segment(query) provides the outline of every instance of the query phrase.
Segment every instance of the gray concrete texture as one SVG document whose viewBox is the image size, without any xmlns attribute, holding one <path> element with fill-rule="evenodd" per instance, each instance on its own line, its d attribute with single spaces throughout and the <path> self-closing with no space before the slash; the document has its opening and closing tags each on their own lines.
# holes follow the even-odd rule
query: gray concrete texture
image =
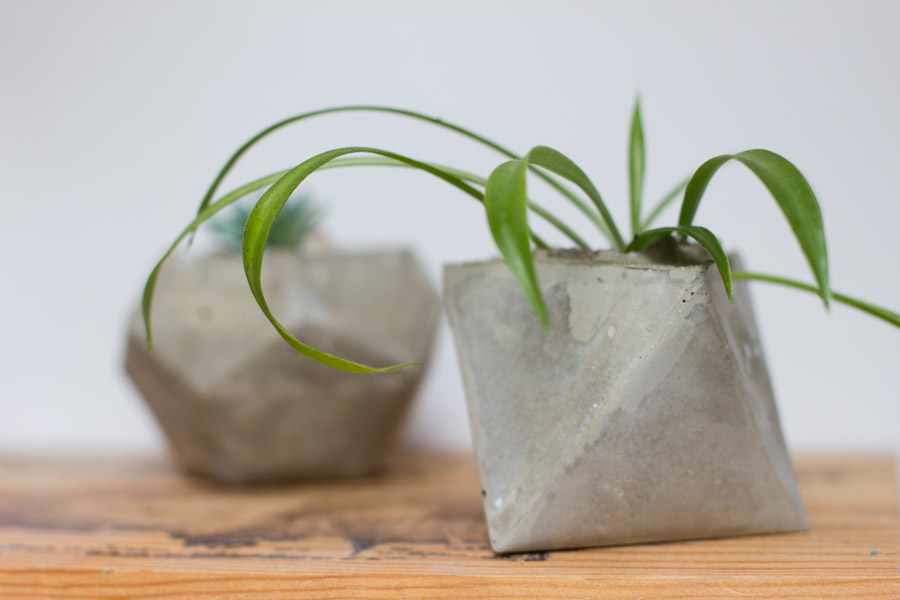
<svg viewBox="0 0 900 600">
<path fill-rule="evenodd" d="M 125 368 L 154 412 L 180 462 L 191 471 L 231 484 L 367 474 L 377 468 L 410 404 L 424 365 L 384 375 L 353 374 L 334 370 L 302 357 L 285 343 L 262 314 L 248 288 L 239 255 L 214 255 L 197 259 L 174 259 L 161 270 L 153 311 L 154 350 L 147 351 L 141 317 L 134 317 L 129 333 Z M 307 255 L 270 250 L 263 263 L 263 285 L 270 308 L 287 329 L 304 342 L 337 355 L 376 366 L 427 360 L 440 308 L 439 297 L 410 253 L 401 251 L 358 254 L 327 253 Z"/>
<path fill-rule="evenodd" d="M 654 256 L 613 253 L 538 252 L 536 265 L 551 324 L 544 332 L 502 261 L 446 266 L 444 276 L 445 307 L 454 331 L 465 387 L 492 549 L 501 553 L 756 534 L 802 530 L 808 526 L 783 438 L 747 290 L 742 282 L 735 282 L 735 304 L 729 304 L 719 273 L 703 250 L 695 246 L 665 247 Z"/>
</svg>

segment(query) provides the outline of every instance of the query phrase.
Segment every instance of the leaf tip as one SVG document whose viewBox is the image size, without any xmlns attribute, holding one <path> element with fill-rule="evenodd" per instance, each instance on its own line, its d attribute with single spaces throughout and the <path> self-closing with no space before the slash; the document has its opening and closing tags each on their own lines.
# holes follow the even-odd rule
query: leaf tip
<svg viewBox="0 0 900 600">
<path fill-rule="evenodd" d="M 150 316 L 150 305 L 145 302 L 142 312 L 142 317 L 144 328 L 144 334 L 146 347 L 148 351 L 152 351 L 153 347 L 153 340 Z"/>
<path fill-rule="evenodd" d="M 385 367 L 373 370 L 374 373 L 386 373 L 398 371 L 413 367 L 418 367 L 423 364 L 420 362 L 410 362 L 412 363 L 407 363 Z"/>
<path fill-rule="evenodd" d="M 146 346 L 148 351 L 152 351 L 153 347 L 153 338 L 150 324 L 149 319 L 145 317 L 144 320 L 145 340 Z"/>
<path fill-rule="evenodd" d="M 729 301 L 732 305 L 734 304 L 733 285 L 733 281 L 730 269 L 730 266 L 727 262 L 727 256 L 725 268 L 728 270 L 726 272 L 721 274 L 721 276 L 727 296 Z"/>
<path fill-rule="evenodd" d="M 146 345 L 148 350 L 152 350 L 153 345 L 153 341 L 151 323 L 152 295 L 155 282 L 155 278 L 152 274 L 146 285 L 142 301 L 141 314 L 144 327 Z"/>
<path fill-rule="evenodd" d="M 550 328 L 549 320 L 545 303 L 544 303 L 543 298 L 539 291 L 537 291 L 537 295 L 532 299 L 532 309 L 540 324 L 542 329 L 545 333 L 549 332 Z"/>
</svg>

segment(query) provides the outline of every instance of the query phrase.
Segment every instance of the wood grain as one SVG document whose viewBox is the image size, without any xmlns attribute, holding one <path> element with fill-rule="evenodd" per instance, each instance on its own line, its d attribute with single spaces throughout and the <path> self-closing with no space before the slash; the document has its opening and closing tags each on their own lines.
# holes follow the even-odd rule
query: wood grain
<svg viewBox="0 0 900 600">
<path fill-rule="evenodd" d="M 794 462 L 812 527 L 806 533 L 505 556 L 497 556 L 489 550 L 474 462 L 471 457 L 409 452 L 396 458 L 383 475 L 354 481 L 326 481 L 296 486 L 227 489 L 183 475 L 164 459 L 0 458 L 0 598 L 517 598 L 685 598 L 764 597 L 827 598 L 900 598 L 900 527 L 894 462 L 888 457 L 805 457 Z"/>
</svg>

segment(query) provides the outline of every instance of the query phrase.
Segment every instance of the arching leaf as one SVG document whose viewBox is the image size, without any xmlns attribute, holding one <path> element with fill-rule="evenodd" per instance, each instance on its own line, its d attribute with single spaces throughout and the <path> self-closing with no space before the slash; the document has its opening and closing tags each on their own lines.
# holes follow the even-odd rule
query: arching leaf
<svg viewBox="0 0 900 600">
<path fill-rule="evenodd" d="M 587 250 L 591 249 L 588 243 L 582 239 L 579 235 L 561 220 L 541 205 L 529 200 L 528 208 L 555 228 L 582 249 Z M 337 159 L 321 168 L 325 169 L 364 166 L 378 166 L 410 168 L 410 165 L 397 161 L 380 157 L 364 157 L 362 158 L 347 158 Z M 487 184 L 487 179 L 482 177 L 456 168 L 429 162 L 430 166 L 439 169 L 464 181 L 478 185 L 484 188 Z M 541 245 L 532 233 L 532 239 L 540 246 L 546 248 L 546 244 Z"/>
<path fill-rule="evenodd" d="M 211 203 L 216 191 L 225 177 L 245 153 L 257 143 L 272 133 L 284 127 L 310 118 L 344 112 L 371 112 L 393 114 L 429 123 L 455 132 L 490 148 L 509 158 L 519 160 L 520 156 L 500 144 L 473 131 L 440 118 L 401 108 L 372 105 L 348 105 L 328 108 L 307 112 L 284 119 L 260 131 L 239 147 L 229 158 L 217 174 L 204 196 L 199 208 L 198 213 Z M 532 171 L 576 206 L 593 223 L 605 237 L 610 238 L 610 233 L 598 214 L 582 199 L 554 178 L 536 168 Z"/>
<path fill-rule="evenodd" d="M 701 199 L 712 177 L 722 165 L 734 159 L 746 166 L 762 181 L 778 204 L 787 219 L 819 285 L 819 292 L 827 306 L 830 296 L 827 251 L 820 207 L 810 186 L 798 169 L 786 159 L 768 150 L 756 149 L 733 155 L 722 155 L 708 160 L 695 172 L 686 189 L 678 225 L 686 226 L 692 223 Z"/>
<path fill-rule="evenodd" d="M 900 314 L 879 306 L 836 292 L 832 292 L 832 297 L 835 301 L 852 307 L 900 328 Z M 734 279 L 740 280 L 759 281 L 771 283 L 819 294 L 819 289 L 815 286 L 783 277 L 759 273 L 739 271 L 733 271 L 732 275 Z"/>
<path fill-rule="evenodd" d="M 279 212 L 289 197 L 308 176 L 334 159 L 350 154 L 361 153 L 370 153 L 394 159 L 434 175 L 478 199 L 482 199 L 482 194 L 463 181 L 429 165 L 392 152 L 366 147 L 348 147 L 325 152 L 311 158 L 287 172 L 266 191 L 257 203 L 248 218 L 244 234 L 242 253 L 245 273 L 252 293 L 263 313 L 285 341 L 298 352 L 311 359 L 339 370 L 358 373 L 378 373 L 399 370 L 413 365 L 414 363 L 402 364 L 385 367 L 373 367 L 338 357 L 315 348 L 301 341 L 290 333 L 278 320 L 268 307 L 261 285 L 262 262 L 268 235 Z"/>
<path fill-rule="evenodd" d="M 152 332 L 151 323 L 152 301 L 159 274 L 162 267 L 180 243 L 201 225 L 223 209 L 254 192 L 270 185 L 279 179 L 287 171 L 281 171 L 258 179 L 248 183 L 232 191 L 202 210 L 197 216 L 177 237 L 154 267 L 145 284 L 142 299 L 142 313 L 148 347 L 152 348 Z"/>
<path fill-rule="evenodd" d="M 548 326 L 546 310 L 539 288 L 534 268 L 532 254 L 528 238 L 526 178 L 528 164 L 525 160 L 515 160 L 503 163 L 494 170 L 488 180 L 485 193 L 485 207 L 490 228 L 495 241 L 508 267 L 524 292 L 527 299 L 545 330 Z"/>
<path fill-rule="evenodd" d="M 666 227 L 650 230 L 638 235 L 628 247 L 628 251 L 640 251 L 650 247 L 673 233 L 678 233 L 693 238 L 706 250 L 713 260 L 721 276 L 729 301 L 733 302 L 732 278 L 728 259 L 717 238 L 711 231 L 704 227 L 690 225 L 684 226 Z"/>
<path fill-rule="evenodd" d="M 595 186 L 581 168 L 565 155 L 556 150 L 546 146 L 536 146 L 529 151 L 525 158 L 528 163 L 548 170 L 570 181 L 579 187 L 592 201 L 599 211 L 610 234 L 613 245 L 620 251 L 624 251 L 626 245 L 613 219 Z"/>
</svg>

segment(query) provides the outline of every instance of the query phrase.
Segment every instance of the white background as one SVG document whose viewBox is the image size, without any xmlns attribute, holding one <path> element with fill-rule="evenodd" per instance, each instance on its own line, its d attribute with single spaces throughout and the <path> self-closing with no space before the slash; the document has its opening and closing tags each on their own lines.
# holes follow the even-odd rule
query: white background
<svg viewBox="0 0 900 600">
<path fill-rule="evenodd" d="M 647 194 L 655 198 L 713 154 L 767 147 L 792 159 L 808 177 L 822 202 L 835 288 L 900 310 L 900 193 L 900 2 L 395 2 L 230 2 L 0 1 L 0 451 L 9 452 L 160 449 L 164 440 L 122 370 L 124 326 L 151 265 L 190 216 L 215 172 L 235 147 L 262 127 L 291 114 L 336 104 L 377 103 L 413 108 L 459 122 L 522 151 L 541 143 L 563 150 L 588 170 L 624 228 L 627 224 L 625 152 L 631 102 L 639 90 L 643 98 L 648 156 Z M 813 296 L 756 283 L 754 298 L 788 440 L 794 450 L 886 449 L 900 452 L 899 331 L 860 313 L 836 306 L 829 317 Z M 410 245 L 416 249 L 437 286 L 442 262 L 485 258 L 494 252 L 478 205 L 427 175 L 355 169 L 313 177 L 309 187 L 330 208 L 325 227 L 334 240 L 347 246 Z M 379 146 L 488 174 L 499 157 L 447 132 L 390 116 L 348 115 L 320 119 L 277 134 L 254 150 L 228 183 L 289 166 L 327 148 L 359 144 Z M 714 179 L 696 219 L 743 253 L 750 268 L 810 280 L 806 265 L 781 214 L 759 183 L 739 166 L 730 166 Z M 445 327 L 426 383 L 405 435 L 444 446 L 467 447 L 469 433 L 452 343 Z"/>
</svg>

